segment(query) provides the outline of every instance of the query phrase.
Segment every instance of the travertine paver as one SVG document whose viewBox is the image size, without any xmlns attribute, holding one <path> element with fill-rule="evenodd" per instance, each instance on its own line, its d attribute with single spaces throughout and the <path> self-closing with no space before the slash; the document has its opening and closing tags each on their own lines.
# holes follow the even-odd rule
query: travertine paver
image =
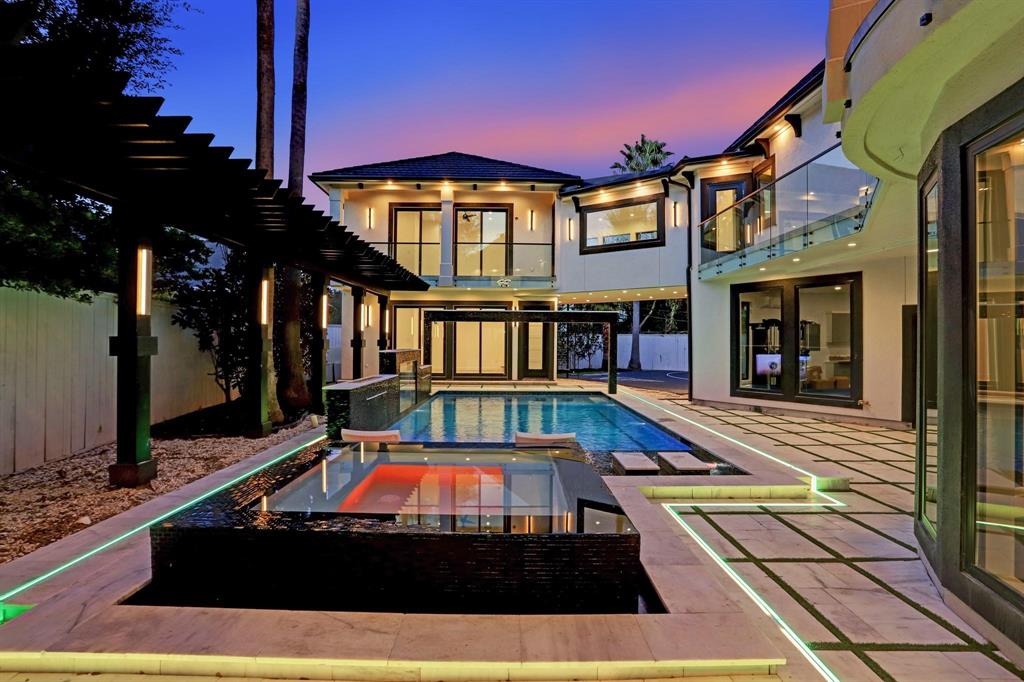
<svg viewBox="0 0 1024 682">
<path fill-rule="evenodd" d="M 680 414 L 814 472 L 850 471 L 852 491 L 831 494 L 845 507 L 726 509 L 707 507 L 702 509 L 682 508 L 685 520 L 773 607 L 843 682 L 876 682 L 880 679 L 902 682 L 992 681 L 1024 679 L 1024 671 L 1012 665 L 944 603 L 916 553 L 917 542 L 913 532 L 915 433 L 882 426 L 709 408 L 678 399 L 663 400 Z"/>
</svg>

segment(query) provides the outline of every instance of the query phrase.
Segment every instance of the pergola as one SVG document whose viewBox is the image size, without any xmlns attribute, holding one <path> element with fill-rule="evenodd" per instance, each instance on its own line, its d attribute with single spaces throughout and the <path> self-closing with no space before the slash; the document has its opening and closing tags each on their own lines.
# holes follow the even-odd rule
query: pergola
<svg viewBox="0 0 1024 682">
<path fill-rule="evenodd" d="M 614 311 L 568 311 L 546 310 L 425 310 L 423 316 L 423 358 L 430 358 L 433 344 L 433 322 L 481 322 L 557 324 L 562 323 L 587 324 L 601 324 L 605 327 L 604 344 L 604 354 L 608 368 L 608 393 L 613 394 L 617 393 L 617 336 L 614 332 L 614 325 L 619 321 L 619 313 Z"/>
<path fill-rule="evenodd" d="M 77 193 L 110 205 L 118 239 L 118 335 L 111 338 L 111 353 L 117 356 L 117 463 L 110 468 L 111 482 L 120 485 L 138 485 L 155 476 L 157 466 L 150 453 L 150 359 L 157 351 L 157 339 L 151 335 L 150 303 L 153 260 L 161 257 L 153 251 L 153 235 L 167 225 L 246 251 L 251 268 L 248 277 L 252 318 L 259 320 L 248 342 L 252 352 L 250 417 L 253 432 L 266 433 L 270 428 L 267 403 L 273 312 L 273 267 L 276 262 L 310 271 L 325 308 L 328 282 L 335 279 L 350 284 L 357 299 L 367 290 L 379 296 L 384 307 L 392 290 L 426 290 L 429 285 L 296 196 L 248 160 L 232 158 L 232 147 L 212 146 L 213 135 L 186 132 L 191 118 L 157 115 L 164 99 L 123 95 L 128 76 L 120 74 L 84 78 L 73 74 L 59 51 L 51 47 L 14 44 L 14 36 L 0 35 L 0 90 L 5 104 L 0 108 L 0 161 L 10 168 L 60 182 Z M 313 384 L 323 385 L 327 319 L 322 319 L 323 332 L 316 341 Z M 364 343 L 357 333 L 352 346 Z"/>
</svg>

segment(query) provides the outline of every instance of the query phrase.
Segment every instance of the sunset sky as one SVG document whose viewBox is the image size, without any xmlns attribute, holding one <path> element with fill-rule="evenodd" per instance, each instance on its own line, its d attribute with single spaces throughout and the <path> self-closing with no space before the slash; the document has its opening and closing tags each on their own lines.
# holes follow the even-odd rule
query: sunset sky
<svg viewBox="0 0 1024 682">
<path fill-rule="evenodd" d="M 667 141 L 677 156 L 718 152 L 823 57 L 827 0 L 519 0 L 382 1 L 312 0 L 306 171 L 458 150 L 589 176 L 606 175 L 622 144 L 644 134 Z M 236 147 L 236 156 L 253 157 L 255 121 L 255 0 L 190 0 L 196 11 L 180 14 L 171 39 L 183 52 L 167 80 L 165 113 L 192 115 L 192 132 L 215 132 L 217 143 Z M 277 36 L 276 176 L 286 175 L 295 1 L 276 1 Z M 324 195 L 307 181 L 306 196 L 323 208 Z"/>
</svg>

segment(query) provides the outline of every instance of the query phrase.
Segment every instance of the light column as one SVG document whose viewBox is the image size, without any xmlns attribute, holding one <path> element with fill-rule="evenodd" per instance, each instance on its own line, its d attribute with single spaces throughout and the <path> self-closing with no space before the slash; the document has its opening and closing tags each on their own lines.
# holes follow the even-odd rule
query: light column
<svg viewBox="0 0 1024 682">
<path fill-rule="evenodd" d="M 365 344 L 363 333 L 367 320 L 367 312 L 365 308 L 365 292 L 362 287 L 352 286 L 353 309 L 352 334 L 352 379 L 358 379 L 362 377 L 363 351 Z"/>
<path fill-rule="evenodd" d="M 438 282 L 439 286 L 452 286 L 454 282 L 453 273 L 454 215 L 453 202 L 455 193 L 447 184 L 442 187 L 440 194 L 441 198 L 440 255 L 439 278 Z"/>
<path fill-rule="evenodd" d="M 329 347 L 328 331 L 329 317 L 329 279 L 325 274 L 313 272 L 311 276 L 311 287 L 316 299 L 316 320 L 318 332 L 313 334 L 310 344 L 310 388 L 312 401 L 311 408 L 314 413 L 321 414 L 325 413 L 323 389 L 326 383 L 327 352 Z"/>
<path fill-rule="evenodd" d="M 245 401 L 249 426 L 247 430 L 253 437 L 263 437 L 272 431 L 269 410 L 269 377 L 272 360 L 272 337 L 274 290 L 274 268 L 253 254 L 247 254 L 247 288 L 250 293 L 250 318 L 253 322 L 249 329 L 249 364 L 246 379 Z"/>
<path fill-rule="evenodd" d="M 151 398 L 151 357 L 157 353 L 157 339 L 151 335 L 153 252 L 149 233 L 140 226 L 141 215 L 123 207 L 115 207 L 113 216 L 118 235 L 118 299 L 117 336 L 110 338 L 110 353 L 117 358 L 116 432 L 117 438 L 117 459 L 108 469 L 110 484 L 121 487 L 136 487 L 154 478 L 157 472 L 156 460 L 151 457 L 150 436 Z"/>
</svg>

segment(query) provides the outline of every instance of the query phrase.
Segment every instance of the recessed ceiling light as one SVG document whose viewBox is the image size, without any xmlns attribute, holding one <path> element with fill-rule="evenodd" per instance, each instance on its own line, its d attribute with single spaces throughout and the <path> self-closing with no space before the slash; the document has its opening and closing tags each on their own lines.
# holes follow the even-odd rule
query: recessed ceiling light
<svg viewBox="0 0 1024 682">
<path fill-rule="evenodd" d="M 627 290 L 622 290 L 622 293 L 626 293 L 629 291 Z"/>
<path fill-rule="evenodd" d="M 838 291 L 842 290 L 842 286 L 837 285 L 833 288 Z"/>
<path fill-rule="evenodd" d="M 852 242 L 847 244 L 848 247 L 855 247 L 857 244 L 854 242 Z"/>
<path fill-rule="evenodd" d="M 665 291 L 665 288 L 660 288 L 661 291 Z"/>
<path fill-rule="evenodd" d="M 765 267 L 760 267 L 759 270 L 762 271 L 766 271 L 767 268 Z"/>
<path fill-rule="evenodd" d="M 791 260 L 794 262 L 800 262 L 801 259 L 799 257 L 795 257 Z"/>
</svg>

